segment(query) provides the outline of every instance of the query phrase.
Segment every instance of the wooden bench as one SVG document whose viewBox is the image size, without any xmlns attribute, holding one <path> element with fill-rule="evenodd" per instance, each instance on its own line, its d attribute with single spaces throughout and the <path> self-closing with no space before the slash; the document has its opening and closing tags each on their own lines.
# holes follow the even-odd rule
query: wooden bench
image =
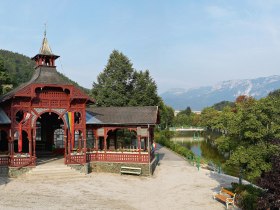
<svg viewBox="0 0 280 210">
<path fill-rule="evenodd" d="M 234 193 L 225 189 L 222 187 L 219 193 L 215 193 L 213 196 L 213 199 L 216 199 L 225 203 L 226 204 L 226 208 L 228 209 L 228 205 L 231 204 L 234 206 L 234 202 L 236 193 Z"/>
<path fill-rule="evenodd" d="M 140 175 L 141 173 L 141 168 L 131 167 L 121 166 L 121 168 L 120 173 L 122 174 L 126 173 L 124 174 L 133 174 Z"/>
</svg>

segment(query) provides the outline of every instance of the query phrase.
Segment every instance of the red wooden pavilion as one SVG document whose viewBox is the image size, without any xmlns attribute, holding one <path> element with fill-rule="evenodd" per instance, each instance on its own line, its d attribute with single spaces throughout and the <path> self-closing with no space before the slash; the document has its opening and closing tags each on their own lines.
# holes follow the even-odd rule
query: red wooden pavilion
<svg viewBox="0 0 280 210">
<path fill-rule="evenodd" d="M 80 167 L 86 166 L 93 171 L 99 171 L 118 172 L 122 165 L 130 166 L 137 166 L 142 168 L 145 174 L 150 174 L 154 166 L 153 133 L 155 125 L 158 123 L 158 107 L 89 107 L 94 104 L 94 100 L 77 87 L 60 75 L 56 70 L 55 61 L 59 56 L 53 54 L 47 40 L 45 33 L 39 53 L 32 58 L 36 63 L 35 71 L 33 76 L 30 81 L 18 87 L 0 98 L 0 127 L 1 131 L 0 146 L 0 167 L 6 167 L 10 171 L 20 171 L 23 169 L 35 167 L 37 158 L 43 155 L 63 154 L 65 159 L 65 164 Z"/>
</svg>

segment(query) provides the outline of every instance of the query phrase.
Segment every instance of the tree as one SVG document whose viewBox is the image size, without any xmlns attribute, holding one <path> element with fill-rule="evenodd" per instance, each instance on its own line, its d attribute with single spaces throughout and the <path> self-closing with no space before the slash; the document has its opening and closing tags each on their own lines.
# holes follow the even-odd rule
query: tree
<svg viewBox="0 0 280 210">
<path fill-rule="evenodd" d="M 258 201 L 258 209 L 275 209 L 275 210 L 280 208 L 280 155 L 278 154 L 271 158 L 272 166 L 272 170 L 267 172 L 263 173 L 261 177 L 258 181 L 258 185 L 264 189 L 266 189 L 266 190 L 263 196 L 262 195 Z M 277 140 L 278 146 L 280 143 L 280 139 Z"/>
<path fill-rule="evenodd" d="M 174 125 L 178 127 L 183 126 L 191 126 L 192 122 L 192 118 L 189 116 L 185 114 L 178 114 L 174 119 Z"/>
<path fill-rule="evenodd" d="M 192 111 L 190 107 L 188 106 L 186 109 L 178 113 L 178 115 L 184 114 L 185 115 L 190 116 L 192 113 Z"/>
<path fill-rule="evenodd" d="M 220 101 L 222 102 L 217 103 L 212 106 L 212 108 L 216 109 L 217 111 L 221 111 L 226 107 L 228 106 L 233 107 L 234 106 L 234 102 L 226 101 Z"/>
<path fill-rule="evenodd" d="M 273 97 L 280 98 L 280 89 L 270 92 L 268 96 L 271 97 Z"/>
<path fill-rule="evenodd" d="M 152 106 L 159 105 L 160 99 L 160 98 L 157 93 L 157 86 L 154 80 L 152 79 L 148 70 L 145 71 L 135 72 L 134 71 L 133 82 L 133 86 L 130 98 L 129 99 L 129 105 L 134 106 Z"/>
<path fill-rule="evenodd" d="M 253 181 L 261 175 L 261 173 L 269 170 L 271 166 L 269 159 L 275 153 L 276 149 L 271 143 L 271 139 L 275 138 L 280 136 L 280 127 L 279 113 L 280 102 L 279 98 L 271 97 L 267 97 L 258 101 L 250 97 L 245 96 L 241 96 L 237 98 L 234 108 L 225 107 L 216 121 L 212 122 L 210 120 L 210 125 L 224 131 L 224 134 L 215 141 L 219 151 L 224 152 L 230 152 L 231 155 L 225 164 L 231 168 L 238 168 L 240 171 L 240 179 L 244 175 L 249 180 Z"/>
<path fill-rule="evenodd" d="M 218 124 L 219 115 L 220 113 L 218 111 L 211 107 L 206 107 L 208 108 L 203 109 L 201 113 L 201 122 L 202 126 L 203 126 L 209 129 L 216 129 Z"/>
<path fill-rule="evenodd" d="M 115 49 L 111 54 L 109 58 L 108 62 L 103 72 L 98 75 L 97 82 L 93 82 L 93 87 L 91 93 L 91 95 L 95 98 L 97 106 L 160 106 L 161 99 L 157 93 L 157 86 L 154 80 L 152 79 L 148 70 L 144 71 L 137 71 L 133 69 L 133 65 L 127 57 L 120 52 Z"/>
<path fill-rule="evenodd" d="M 93 87 L 91 93 L 94 98 L 95 98 L 97 106 L 125 106 L 129 104 L 133 86 L 133 76 L 134 70 L 130 61 L 127 57 L 117 50 L 113 50 L 110 56 L 107 64 L 103 72 L 99 74 L 97 79 L 97 83 L 93 82 Z"/>
<path fill-rule="evenodd" d="M 5 85 L 10 85 L 11 81 L 6 69 L 4 67 L 4 63 L 2 59 L 0 59 L 0 95 L 1 95 L 6 92 Z"/>
<path fill-rule="evenodd" d="M 247 147 L 241 146 L 237 147 L 237 148 L 231 156 L 229 160 L 226 161 L 226 165 L 230 167 L 236 167 L 236 165 L 239 169 L 239 173 L 240 181 L 242 184 L 242 179 L 244 175 L 248 180 L 253 181 L 255 181 L 263 172 L 267 172 L 271 169 L 271 165 L 269 161 L 268 161 L 277 149 L 277 147 L 263 143 L 259 143 L 255 145 L 251 145 Z"/>
<path fill-rule="evenodd" d="M 161 129 L 165 129 L 173 125 L 174 115 L 174 110 L 173 108 L 168 106 L 164 104 L 162 100 L 160 100 L 160 106 L 159 104 L 160 114 L 160 127 Z"/>
</svg>

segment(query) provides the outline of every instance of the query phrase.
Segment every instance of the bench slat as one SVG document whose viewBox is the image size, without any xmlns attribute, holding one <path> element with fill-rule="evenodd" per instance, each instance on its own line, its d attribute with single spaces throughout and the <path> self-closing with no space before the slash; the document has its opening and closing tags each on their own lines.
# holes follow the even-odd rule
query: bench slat
<svg viewBox="0 0 280 210">
<path fill-rule="evenodd" d="M 141 168 L 131 167 L 129 167 L 121 166 L 121 169 L 128 169 L 137 170 L 141 170 Z"/>
<path fill-rule="evenodd" d="M 142 168 L 141 170 L 141 168 L 133 167 L 121 166 L 120 174 L 121 172 L 121 174 L 125 173 L 130 174 L 135 174 L 140 175 L 141 173 Z"/>
<path fill-rule="evenodd" d="M 222 187 L 221 192 L 223 192 L 229 195 L 234 196 L 236 194 L 234 193 L 223 188 Z"/>
<path fill-rule="evenodd" d="M 225 203 L 227 207 L 228 210 L 228 205 L 230 204 L 234 205 L 235 193 L 234 193 L 223 188 L 221 188 L 220 192 L 217 194 L 213 195 L 213 198 L 216 199 L 217 199 Z"/>
<path fill-rule="evenodd" d="M 121 173 L 125 173 L 134 174 L 140 174 L 141 172 L 127 171 L 121 171 Z"/>
</svg>

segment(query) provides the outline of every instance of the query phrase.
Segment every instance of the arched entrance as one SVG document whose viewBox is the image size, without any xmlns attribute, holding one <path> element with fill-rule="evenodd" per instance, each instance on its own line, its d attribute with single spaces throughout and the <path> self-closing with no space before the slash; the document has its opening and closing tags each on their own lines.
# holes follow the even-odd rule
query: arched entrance
<svg viewBox="0 0 280 210">
<path fill-rule="evenodd" d="M 51 112 L 46 112 L 48 113 L 44 113 L 37 119 L 36 124 L 36 154 L 37 156 L 41 156 L 45 154 L 64 154 L 64 123 L 62 119 L 61 118 L 60 119 L 58 114 Z"/>
</svg>

